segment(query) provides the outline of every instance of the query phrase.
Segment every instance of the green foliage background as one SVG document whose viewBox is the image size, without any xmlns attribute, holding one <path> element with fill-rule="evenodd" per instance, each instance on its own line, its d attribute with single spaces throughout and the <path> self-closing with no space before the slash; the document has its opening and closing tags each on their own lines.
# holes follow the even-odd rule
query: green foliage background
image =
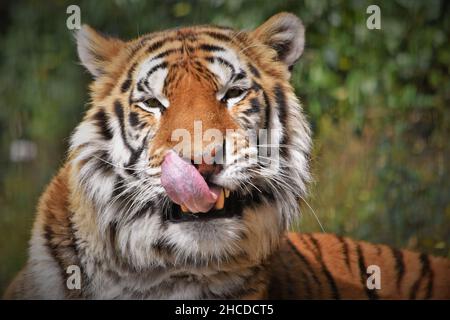
<svg viewBox="0 0 450 320">
<path fill-rule="evenodd" d="M 400 0 L 392 1 L 325 1 L 321 0 L 253 1 L 232 0 L 190 1 L 152 1 L 136 0 L 90 1 L 79 1 L 83 23 L 87 23 L 104 32 L 126 38 L 131 38 L 150 31 L 183 25 L 212 23 L 250 29 L 255 27 L 276 12 L 289 11 L 301 17 L 307 29 L 306 51 L 295 70 L 292 78 L 313 128 L 315 145 L 312 165 L 315 179 L 308 202 L 327 231 L 370 241 L 380 242 L 450 257 L 450 177 L 449 173 L 450 137 L 450 25 L 449 2 L 437 0 L 419 1 Z M 35 1 L 5 1 L 0 5 L 0 292 L 24 263 L 37 199 L 64 159 L 68 138 L 86 108 L 88 75 L 78 63 L 72 34 L 66 27 L 66 7 L 76 2 L 63 0 Z M 9 160 L 10 144 L 17 139 L 26 139 L 37 143 L 38 155 L 33 162 L 15 163 Z M 366 7 L 377 3 L 381 8 L 381 30 L 367 30 L 366 25 Z M 301 231 L 321 231 L 308 205 L 304 205 L 302 217 L 295 228 Z"/>
</svg>

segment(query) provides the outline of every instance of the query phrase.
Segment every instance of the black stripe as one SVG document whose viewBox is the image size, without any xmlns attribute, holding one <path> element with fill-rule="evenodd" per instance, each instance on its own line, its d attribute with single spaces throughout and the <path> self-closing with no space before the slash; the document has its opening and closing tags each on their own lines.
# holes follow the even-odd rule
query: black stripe
<svg viewBox="0 0 450 320">
<path fill-rule="evenodd" d="M 147 134 L 144 139 L 143 138 L 142 144 L 137 150 L 133 152 L 126 166 L 127 167 L 126 172 L 132 175 L 137 177 L 140 172 L 136 167 L 134 167 L 145 148 L 148 142 L 149 137 L 149 133 L 147 133 Z"/>
<path fill-rule="evenodd" d="M 266 92 L 263 89 L 263 96 L 266 107 L 265 112 L 265 118 L 264 129 L 270 129 L 271 113 L 271 108 L 270 101 Z M 270 134 L 268 134 L 268 139 L 270 139 Z M 267 143 L 270 144 L 269 140 Z"/>
<path fill-rule="evenodd" d="M 125 171 L 129 174 L 135 176 L 137 176 L 139 172 L 139 170 L 136 170 L 138 169 L 134 167 L 142 153 L 145 147 L 145 141 L 140 148 L 132 153 L 130 158 L 127 164 L 126 163 L 126 167 Z"/>
<path fill-rule="evenodd" d="M 295 254 L 302 262 L 305 266 L 307 270 L 311 275 L 313 279 L 316 284 L 318 289 L 321 290 L 322 288 L 321 284 L 311 265 L 308 261 L 305 256 L 301 254 L 301 253 L 291 241 L 288 237 L 287 239 L 287 244 L 288 242 L 289 246 Z"/>
<path fill-rule="evenodd" d="M 260 111 L 260 104 L 258 99 L 256 98 L 252 98 L 250 101 L 251 107 L 248 109 L 244 111 L 244 114 L 248 115 L 261 112 Z"/>
<path fill-rule="evenodd" d="M 121 92 L 124 93 L 131 87 L 132 80 L 131 79 L 127 79 L 122 83 L 121 88 Z"/>
<path fill-rule="evenodd" d="M 69 233 L 69 239 L 71 239 L 71 241 L 68 246 L 72 249 L 74 253 L 76 258 L 78 258 L 80 253 L 80 249 L 78 245 L 78 239 L 76 235 L 76 231 L 74 223 L 72 221 L 71 217 L 73 217 L 74 213 L 72 212 L 70 212 L 70 214 L 68 218 L 68 227 L 70 232 Z M 80 268 L 81 270 L 81 265 Z"/>
<path fill-rule="evenodd" d="M 145 87 L 144 89 L 145 82 L 142 78 L 137 84 L 137 87 L 138 91 L 142 92 L 146 92 Z"/>
<path fill-rule="evenodd" d="M 168 39 L 161 39 L 163 40 L 159 40 L 151 44 L 147 49 L 148 52 L 152 52 L 160 48 L 165 44 Z"/>
<path fill-rule="evenodd" d="M 234 74 L 236 72 L 234 67 L 231 63 L 224 59 L 220 57 L 205 57 L 205 59 L 212 63 L 214 63 L 214 61 L 216 61 L 224 65 L 229 68 L 232 72 Z"/>
<path fill-rule="evenodd" d="M 308 234 L 306 234 L 300 238 L 304 245 L 305 245 L 306 249 L 310 251 L 310 252 L 314 254 L 315 257 L 317 257 L 317 248 L 313 248 L 305 239 L 305 237 L 310 237 L 310 235 Z"/>
<path fill-rule="evenodd" d="M 139 125 L 140 124 L 139 115 L 137 112 L 130 112 L 129 115 L 129 122 L 131 126 L 135 127 Z"/>
<path fill-rule="evenodd" d="M 283 156 L 287 156 L 287 151 L 289 150 L 287 146 L 289 143 L 289 137 L 287 133 L 287 125 L 288 127 L 287 120 L 287 107 L 286 98 L 283 89 L 280 84 L 277 84 L 274 89 L 275 99 L 278 107 L 279 115 L 279 119 L 281 124 L 283 128 L 283 133 L 281 141 L 280 151 Z"/>
<path fill-rule="evenodd" d="M 234 76 L 234 81 L 238 81 L 242 79 L 246 78 L 246 72 L 242 70 L 239 70 L 241 71 Z"/>
<path fill-rule="evenodd" d="M 419 258 L 421 265 L 421 273 L 419 277 L 415 282 L 411 288 L 410 295 L 410 299 L 416 299 L 419 288 L 422 281 L 427 274 L 430 274 L 429 278 L 429 282 L 427 288 L 426 299 L 427 297 L 431 297 L 432 287 L 432 281 L 433 275 L 429 273 L 431 272 L 430 263 L 429 259 L 427 255 L 423 253 L 421 253 L 419 257 Z"/>
<path fill-rule="evenodd" d="M 271 141 L 270 125 L 271 113 L 271 107 L 269 99 L 265 91 L 263 89 L 263 97 L 265 105 L 265 117 L 264 122 L 263 129 L 267 129 L 267 134 L 265 144 L 267 144 L 267 146 L 258 148 L 258 154 L 260 153 L 260 148 L 262 148 L 261 150 L 265 150 L 265 156 L 267 157 L 271 157 L 272 148 L 270 146 L 272 142 Z M 260 161 L 262 165 L 265 166 L 269 163 L 268 159 Z M 258 146 L 260 143 L 260 141 L 258 141 Z M 270 151 L 270 154 L 268 154 L 268 151 Z"/>
<path fill-rule="evenodd" d="M 135 62 L 130 68 L 127 73 L 127 77 L 130 78 L 132 78 L 132 75 L 136 68 L 137 64 L 137 62 Z"/>
<path fill-rule="evenodd" d="M 124 93 L 129 90 L 130 86 L 131 88 L 132 80 L 132 75 L 136 67 L 137 63 L 134 63 L 130 68 L 127 73 L 127 79 L 122 83 L 121 88 L 121 92 Z"/>
<path fill-rule="evenodd" d="M 198 47 L 201 50 L 211 52 L 225 51 L 226 50 L 222 47 L 214 45 L 207 44 L 203 44 Z"/>
<path fill-rule="evenodd" d="M 336 237 L 340 243 L 341 243 L 343 252 L 342 252 L 344 256 L 344 260 L 347 267 L 350 272 L 351 273 L 352 273 L 350 261 L 348 244 L 346 240 L 340 236 L 335 235 L 337 236 Z"/>
<path fill-rule="evenodd" d="M 260 91 L 262 88 L 260 84 L 254 81 L 253 80 L 252 86 L 252 90 L 254 90 L 256 92 Z"/>
<path fill-rule="evenodd" d="M 402 251 L 399 250 L 395 248 L 390 248 L 392 252 L 392 254 L 395 260 L 395 270 L 396 268 L 397 278 L 396 283 L 397 289 L 400 289 L 401 282 L 405 272 L 405 268 L 403 255 Z"/>
<path fill-rule="evenodd" d="M 117 236 L 117 221 L 114 221 L 110 223 L 107 229 L 107 233 L 109 241 L 109 245 L 113 254 L 113 256 L 117 261 L 119 264 L 119 255 L 114 254 L 114 253 L 118 252 L 116 244 Z"/>
<path fill-rule="evenodd" d="M 160 53 L 152 58 L 152 60 L 156 60 L 167 56 L 173 53 L 177 53 L 175 52 L 181 53 L 182 49 L 181 48 L 177 48 L 175 49 L 169 49 Z"/>
<path fill-rule="evenodd" d="M 217 40 L 226 41 L 231 41 L 231 38 L 227 35 L 222 33 L 210 31 L 205 31 L 203 33 Z"/>
<path fill-rule="evenodd" d="M 151 69 L 148 71 L 146 76 L 147 78 L 149 77 L 155 72 L 160 69 L 162 69 L 166 68 L 168 64 L 166 63 L 168 62 L 163 62 L 155 66 Z"/>
<path fill-rule="evenodd" d="M 250 64 L 248 65 L 251 72 L 256 78 L 260 78 L 261 76 L 260 72 L 259 71 L 253 64 Z"/>
<path fill-rule="evenodd" d="M 105 112 L 103 108 L 102 108 L 94 114 L 93 119 L 96 120 L 96 124 L 99 128 L 100 129 L 100 133 L 106 141 L 107 140 L 111 140 L 113 137 L 113 133 L 110 127 L 109 126 L 109 118 Z"/>
<path fill-rule="evenodd" d="M 126 136 L 124 120 L 124 112 L 123 107 L 119 100 L 116 100 L 114 103 L 114 109 L 115 113 L 119 120 L 119 122 L 121 133 L 122 138 L 125 145 L 131 152 L 134 152 L 134 150 L 132 146 L 129 143 Z"/>
<path fill-rule="evenodd" d="M 328 269 L 323 259 L 322 253 L 321 251 L 321 247 L 317 239 L 312 235 L 309 236 L 312 242 L 317 249 L 317 254 L 316 256 L 321 265 L 323 271 L 328 281 L 333 297 L 333 299 L 340 299 L 340 296 L 338 288 L 334 279 L 332 275 Z"/>
<path fill-rule="evenodd" d="M 240 117 L 239 120 L 243 122 L 242 127 L 243 125 L 244 129 L 250 129 L 251 127 L 250 121 L 245 117 Z M 247 153 L 244 158 L 245 160 L 249 160 L 249 156 Z"/>
<path fill-rule="evenodd" d="M 358 259 L 358 264 L 360 271 L 360 277 L 361 283 L 369 299 L 374 300 L 375 300 L 379 299 L 378 295 L 376 291 L 367 287 L 367 278 L 368 278 L 366 265 L 365 264 L 364 258 L 361 247 L 358 243 L 356 246 Z"/>
</svg>

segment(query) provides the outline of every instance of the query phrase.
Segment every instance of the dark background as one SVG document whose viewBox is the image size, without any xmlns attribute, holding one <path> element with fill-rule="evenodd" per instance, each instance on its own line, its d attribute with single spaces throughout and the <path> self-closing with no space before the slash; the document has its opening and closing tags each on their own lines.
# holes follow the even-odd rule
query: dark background
<svg viewBox="0 0 450 320">
<path fill-rule="evenodd" d="M 37 199 L 64 159 L 70 134 L 87 107 L 87 86 L 91 78 L 78 63 L 72 32 L 66 28 L 66 6 L 77 3 L 81 9 L 81 20 L 106 33 L 130 39 L 150 31 L 185 25 L 211 23 L 249 29 L 256 27 L 273 14 L 283 11 L 295 12 L 306 25 L 306 51 L 295 69 L 292 79 L 314 132 L 313 168 L 315 181 L 311 186 L 311 195 L 306 199 L 319 218 L 326 231 L 365 240 L 384 243 L 450 257 L 450 77 L 450 13 L 448 1 L 338 1 L 307 0 L 275 1 L 212 0 L 208 1 L 155 1 L 133 0 L 98 1 L 30 1 L 0 1 L 0 293 L 24 262 Z M 309 207 L 305 204 L 302 216 L 294 228 L 303 232 L 321 230 Z M 381 7 L 381 30 L 369 30 L 366 26 L 366 9 L 372 3 Z"/>
</svg>

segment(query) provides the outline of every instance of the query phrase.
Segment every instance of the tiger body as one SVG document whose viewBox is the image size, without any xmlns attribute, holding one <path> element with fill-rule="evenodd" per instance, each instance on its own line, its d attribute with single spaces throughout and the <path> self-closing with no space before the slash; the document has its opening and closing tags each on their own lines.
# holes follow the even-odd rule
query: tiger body
<svg viewBox="0 0 450 320">
<path fill-rule="evenodd" d="M 282 12 L 252 31 L 237 31 L 227 28 L 206 26 L 178 29 L 149 34 L 128 42 L 103 36 L 86 26 L 77 35 L 78 52 L 82 63 L 95 78 L 91 86 L 91 106 L 72 136 L 67 161 L 41 197 L 31 239 L 27 264 L 7 291 L 7 298 L 82 299 L 168 299 L 351 298 L 450 298 L 449 264 L 447 260 L 339 238 L 333 235 L 284 235 L 299 212 L 299 202 L 306 193 L 306 186 L 310 179 L 308 162 L 311 146 L 310 130 L 300 104 L 289 81 L 291 68 L 303 52 L 304 30 L 299 18 Z M 211 154 L 215 157 L 218 149 L 228 158 L 246 160 L 249 154 L 257 154 L 258 162 L 236 161 L 219 165 L 200 162 L 197 166 L 182 161 L 174 149 L 179 140 L 173 141 L 173 132 L 180 129 L 195 136 L 196 121 L 201 121 L 201 130 L 213 129 L 222 134 L 233 128 L 232 137 L 242 137 L 242 130 L 275 130 L 269 142 L 278 146 L 280 152 L 277 166 L 271 166 L 259 147 L 270 145 L 259 142 L 253 147 L 247 140 L 239 150 L 230 150 L 222 140 Z M 369 291 L 364 286 L 367 276 L 365 267 L 373 264 L 381 267 L 381 290 Z M 70 266 L 78 266 L 81 273 L 81 289 L 68 288 Z M 194 144 L 204 145 L 204 141 L 194 140 Z M 180 178 L 178 169 L 187 175 Z"/>
<path fill-rule="evenodd" d="M 450 269 L 450 264 L 447 259 L 428 255 L 407 250 L 399 250 L 386 245 L 374 244 L 329 234 L 306 234 L 290 233 L 283 240 L 279 250 L 272 256 L 271 273 L 269 284 L 269 296 L 278 299 L 427 299 L 449 299 L 450 289 L 449 273 Z M 371 266 L 379 267 L 379 287 L 368 285 L 368 281 L 372 283 L 370 277 L 373 273 Z"/>
</svg>

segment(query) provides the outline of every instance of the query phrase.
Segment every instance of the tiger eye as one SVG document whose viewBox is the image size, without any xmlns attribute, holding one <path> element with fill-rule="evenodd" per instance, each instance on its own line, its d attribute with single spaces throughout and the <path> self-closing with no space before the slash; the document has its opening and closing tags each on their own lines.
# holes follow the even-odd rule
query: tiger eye
<svg viewBox="0 0 450 320">
<path fill-rule="evenodd" d="M 227 100 L 238 97 L 244 93 L 244 90 L 242 89 L 236 88 L 232 88 L 228 90 L 225 95 L 222 99 L 222 101 L 226 102 Z"/>
<path fill-rule="evenodd" d="M 156 108 L 163 109 L 164 107 L 160 101 L 158 99 L 154 98 L 150 98 L 144 102 L 147 107 L 150 108 Z"/>
</svg>

